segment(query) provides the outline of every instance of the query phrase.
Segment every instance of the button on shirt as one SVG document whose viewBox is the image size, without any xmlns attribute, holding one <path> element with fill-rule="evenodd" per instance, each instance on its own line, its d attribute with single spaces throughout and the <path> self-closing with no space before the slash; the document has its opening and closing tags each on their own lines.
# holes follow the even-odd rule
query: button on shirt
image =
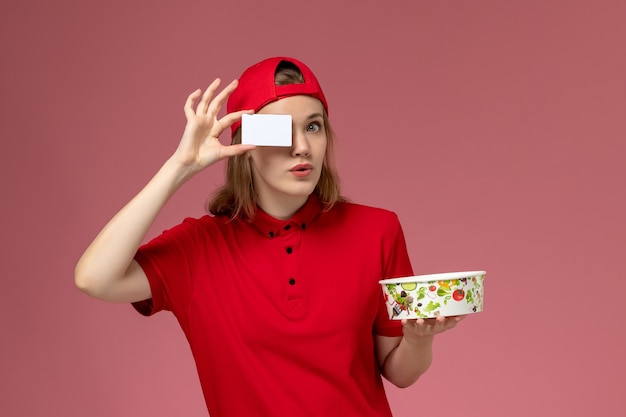
<svg viewBox="0 0 626 417">
<path fill-rule="evenodd" d="M 389 320 L 378 280 L 385 278 L 413 275 L 401 227 L 395 214 L 385 210 L 348 203 L 339 203 L 329 211 L 323 211 L 318 198 L 314 194 L 289 221 L 277 220 L 258 209 L 252 221 L 209 216 L 185 221 L 142 247 L 135 258 L 147 274 L 153 298 L 133 305 L 146 316 L 161 310 L 170 310 L 175 314 L 191 346 L 209 413 L 223 417 L 247 415 L 296 415 L 391 416 L 374 355 L 373 335 L 402 336 L 401 323 Z"/>
</svg>

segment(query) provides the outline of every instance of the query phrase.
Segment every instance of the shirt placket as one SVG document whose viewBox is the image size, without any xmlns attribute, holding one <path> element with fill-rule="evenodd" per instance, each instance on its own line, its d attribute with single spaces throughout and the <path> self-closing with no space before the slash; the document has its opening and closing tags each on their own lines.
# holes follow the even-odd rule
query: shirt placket
<svg viewBox="0 0 626 417">
<path fill-rule="evenodd" d="M 298 225 L 294 223 L 289 223 L 284 225 L 281 233 L 284 255 L 284 285 L 287 287 L 285 292 L 286 296 L 284 308 L 284 312 L 288 317 L 295 318 L 303 316 L 305 312 L 305 303 L 300 263 L 301 257 L 301 239 L 302 231 Z"/>
</svg>

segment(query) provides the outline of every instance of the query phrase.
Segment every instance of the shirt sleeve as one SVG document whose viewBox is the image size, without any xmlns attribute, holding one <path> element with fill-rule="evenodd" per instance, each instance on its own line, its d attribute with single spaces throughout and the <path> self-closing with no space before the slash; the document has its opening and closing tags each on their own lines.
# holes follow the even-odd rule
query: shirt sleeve
<svg viewBox="0 0 626 417">
<path fill-rule="evenodd" d="M 393 278 L 414 275 L 407 249 L 404 234 L 398 218 L 394 212 L 392 224 L 387 229 L 389 232 L 384 235 L 383 242 L 383 276 L 381 279 Z M 374 327 L 374 334 L 393 337 L 402 336 L 402 325 L 400 320 L 390 320 L 382 291 L 380 291 L 380 298 L 378 311 L 376 321 Z"/>
<path fill-rule="evenodd" d="M 146 244 L 140 247 L 134 258 L 142 268 L 149 281 L 152 298 L 131 304 L 141 314 L 148 316 L 163 310 L 171 311 L 178 316 L 184 313 L 189 302 L 193 281 L 193 265 L 199 251 L 199 235 L 196 221 L 192 219 L 186 219 L 183 223 L 166 231 Z"/>
</svg>

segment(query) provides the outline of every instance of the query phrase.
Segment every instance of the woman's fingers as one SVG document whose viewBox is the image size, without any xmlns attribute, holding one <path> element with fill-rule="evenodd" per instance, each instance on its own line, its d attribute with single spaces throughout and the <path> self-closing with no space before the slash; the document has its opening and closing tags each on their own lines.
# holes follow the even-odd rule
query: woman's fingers
<svg viewBox="0 0 626 417">
<path fill-rule="evenodd" d="M 184 110 L 187 118 L 200 117 L 208 117 L 212 119 L 216 118 L 224 103 L 232 92 L 237 88 L 238 80 L 234 80 L 223 89 L 216 96 L 215 94 L 222 81 L 218 78 L 211 83 L 203 93 L 199 89 L 190 94 L 185 103 Z M 242 111 L 227 115 L 217 122 L 222 130 L 230 126 L 236 121 L 245 113 L 251 113 L 251 111 Z M 196 101 L 201 95 L 201 98 L 195 107 Z"/>
<path fill-rule="evenodd" d="M 202 98 L 198 104 L 196 111 L 196 116 L 203 116 L 207 114 L 212 101 L 213 96 L 222 81 L 218 77 L 209 85 L 202 96 Z"/>
<path fill-rule="evenodd" d="M 407 325 L 411 328 L 416 330 L 419 335 L 434 335 L 452 329 L 457 325 L 459 321 L 463 320 L 466 316 L 454 316 L 448 317 L 440 316 L 436 318 L 432 318 L 411 320 L 402 323 Z"/>
<path fill-rule="evenodd" d="M 222 148 L 220 156 L 225 157 L 230 157 L 239 155 L 256 148 L 256 145 L 244 144 L 235 144 L 237 145 L 223 146 Z"/>
<path fill-rule="evenodd" d="M 242 114 L 253 113 L 253 110 L 245 110 L 227 114 L 221 118 L 217 118 L 218 113 L 229 96 L 238 87 L 238 81 L 234 80 L 219 92 L 217 91 L 222 81 L 217 77 L 207 88 L 204 92 L 198 89 L 190 94 L 185 102 L 184 109 L 187 120 L 187 124 L 177 152 L 181 155 L 181 159 L 187 161 L 202 161 L 199 165 L 204 166 L 222 158 L 239 155 L 256 147 L 249 145 L 237 145 L 225 146 L 219 142 L 219 136 L 234 123 L 242 118 Z"/>
<path fill-rule="evenodd" d="M 233 80 L 210 102 L 207 108 L 207 114 L 217 116 L 223 105 L 223 104 L 234 90 L 238 87 L 238 80 Z"/>
<path fill-rule="evenodd" d="M 242 110 L 244 111 L 240 111 L 232 113 L 226 115 L 218 121 L 218 122 L 223 131 L 230 127 L 234 123 L 239 120 L 240 120 L 243 114 L 253 114 L 255 110 Z"/>
<path fill-rule="evenodd" d="M 184 111 L 185 115 L 188 119 L 191 117 L 195 116 L 194 105 L 195 100 L 201 95 L 201 90 L 197 89 L 189 95 L 185 103 L 184 107 Z"/>
</svg>

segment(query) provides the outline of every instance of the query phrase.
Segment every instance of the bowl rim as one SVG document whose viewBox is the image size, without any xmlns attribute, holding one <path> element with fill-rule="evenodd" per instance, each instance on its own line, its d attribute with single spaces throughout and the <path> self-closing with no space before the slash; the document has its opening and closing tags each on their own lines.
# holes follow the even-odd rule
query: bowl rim
<svg viewBox="0 0 626 417">
<path fill-rule="evenodd" d="M 390 284 L 399 284 L 411 282 L 425 282 L 449 280 L 463 278 L 482 276 L 486 275 L 486 271 L 462 271 L 458 272 L 451 272 L 430 274 L 402 277 L 383 279 L 378 282 L 383 285 Z"/>
</svg>

